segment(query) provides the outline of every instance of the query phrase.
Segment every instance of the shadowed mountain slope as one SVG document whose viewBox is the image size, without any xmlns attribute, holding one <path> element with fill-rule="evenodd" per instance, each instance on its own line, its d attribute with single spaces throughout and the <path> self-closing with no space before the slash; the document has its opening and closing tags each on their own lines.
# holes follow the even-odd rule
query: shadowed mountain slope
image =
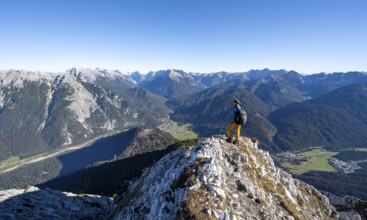
<svg viewBox="0 0 367 220">
<path fill-rule="evenodd" d="M 340 149 L 348 147 L 365 147 L 367 143 L 365 136 L 367 132 L 367 114 L 365 110 L 367 107 L 367 84 L 357 84 L 341 88 L 320 97 L 302 103 L 292 104 L 284 108 L 277 110 L 270 115 L 270 121 L 279 129 L 274 138 L 274 142 L 280 147 L 285 150 L 294 150 L 307 147 L 324 146 L 330 149 Z"/>
</svg>

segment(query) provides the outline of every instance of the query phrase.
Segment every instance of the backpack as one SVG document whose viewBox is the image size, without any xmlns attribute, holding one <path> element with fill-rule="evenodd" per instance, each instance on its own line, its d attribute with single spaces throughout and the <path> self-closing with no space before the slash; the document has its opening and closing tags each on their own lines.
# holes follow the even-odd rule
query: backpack
<svg viewBox="0 0 367 220">
<path fill-rule="evenodd" d="M 242 125 L 246 123 L 247 119 L 247 112 L 243 109 L 241 109 L 237 114 L 237 116 L 235 122 L 238 125 Z"/>
</svg>

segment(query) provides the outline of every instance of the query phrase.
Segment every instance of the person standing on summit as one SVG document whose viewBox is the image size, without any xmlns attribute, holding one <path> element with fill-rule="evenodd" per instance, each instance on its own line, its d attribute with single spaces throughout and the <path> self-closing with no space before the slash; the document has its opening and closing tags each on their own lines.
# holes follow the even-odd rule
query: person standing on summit
<svg viewBox="0 0 367 220">
<path fill-rule="evenodd" d="M 234 99 L 234 100 L 233 119 L 227 127 L 227 137 L 226 141 L 229 142 L 231 142 L 235 144 L 237 144 L 239 140 L 240 134 L 241 125 L 240 118 L 241 106 L 239 105 L 240 103 L 238 99 Z M 232 137 L 231 131 L 234 127 L 236 131 L 236 137 L 234 141 L 232 142 Z"/>
</svg>

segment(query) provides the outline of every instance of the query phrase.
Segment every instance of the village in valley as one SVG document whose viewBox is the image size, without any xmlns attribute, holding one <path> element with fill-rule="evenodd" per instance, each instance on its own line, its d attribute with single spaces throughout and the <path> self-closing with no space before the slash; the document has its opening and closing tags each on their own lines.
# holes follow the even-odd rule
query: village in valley
<svg viewBox="0 0 367 220">
<path fill-rule="evenodd" d="M 298 152 L 284 152 L 273 155 L 276 162 L 283 168 L 296 175 L 300 175 L 307 172 L 312 171 L 338 172 L 346 174 L 352 173 L 361 168 L 358 164 L 367 161 L 365 160 L 361 160 L 357 161 L 349 160 L 344 161 L 335 157 L 339 152 L 328 151 L 323 148 L 314 148 L 308 151 Z M 362 149 L 355 149 L 355 151 L 366 151 L 363 147 Z"/>
</svg>

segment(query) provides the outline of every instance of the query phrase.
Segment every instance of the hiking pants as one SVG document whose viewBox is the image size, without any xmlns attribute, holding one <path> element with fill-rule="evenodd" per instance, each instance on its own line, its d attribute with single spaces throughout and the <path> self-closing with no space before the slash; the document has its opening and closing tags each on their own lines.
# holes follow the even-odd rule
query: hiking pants
<svg viewBox="0 0 367 220">
<path fill-rule="evenodd" d="M 228 138 L 232 138 L 231 130 L 234 128 L 236 129 L 236 140 L 239 140 L 240 134 L 241 125 L 237 125 L 234 121 L 230 121 L 232 122 L 227 126 L 227 136 Z"/>
</svg>

